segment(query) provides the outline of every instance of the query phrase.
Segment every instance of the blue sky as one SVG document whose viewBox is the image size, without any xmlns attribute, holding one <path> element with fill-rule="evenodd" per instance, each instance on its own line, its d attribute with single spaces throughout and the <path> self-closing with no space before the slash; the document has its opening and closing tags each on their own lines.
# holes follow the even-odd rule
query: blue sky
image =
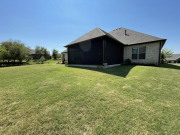
<svg viewBox="0 0 180 135">
<path fill-rule="evenodd" d="M 108 32 L 114 29 L 121 27 L 127 28 L 148 34 L 159 37 L 168 39 L 164 47 L 172 50 L 176 53 L 180 53 L 180 0 L 110 0 L 0 0 L 0 42 L 8 40 L 19 40 L 34 49 L 36 45 L 45 46 L 50 52 L 54 48 L 61 52 L 66 48 L 62 47 L 67 44 L 91 30 L 98 27 Z"/>
</svg>

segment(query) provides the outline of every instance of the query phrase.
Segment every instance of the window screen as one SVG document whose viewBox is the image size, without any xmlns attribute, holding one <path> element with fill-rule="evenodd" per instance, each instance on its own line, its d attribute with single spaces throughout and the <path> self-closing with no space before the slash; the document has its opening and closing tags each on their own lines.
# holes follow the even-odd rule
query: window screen
<svg viewBox="0 0 180 135">
<path fill-rule="evenodd" d="M 132 59 L 137 59 L 138 57 L 138 48 L 132 48 Z"/>
<path fill-rule="evenodd" d="M 139 50 L 139 59 L 145 59 L 146 49 L 146 47 L 140 47 Z"/>
</svg>

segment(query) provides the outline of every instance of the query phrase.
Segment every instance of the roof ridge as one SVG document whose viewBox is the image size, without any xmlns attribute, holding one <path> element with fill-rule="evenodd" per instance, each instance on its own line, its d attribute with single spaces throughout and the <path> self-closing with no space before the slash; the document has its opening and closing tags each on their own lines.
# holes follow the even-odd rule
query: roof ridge
<svg viewBox="0 0 180 135">
<path fill-rule="evenodd" d="M 129 29 L 127 28 L 121 27 L 116 29 L 115 29 L 109 32 L 109 33 L 116 30 L 120 29 L 124 29 L 129 30 L 131 31 L 140 33 L 146 35 L 153 37 L 163 39 L 161 40 L 165 39 L 164 40 L 166 39 L 162 38 L 156 36 L 152 36 L 152 35 L 141 32 L 134 30 Z"/>
<path fill-rule="evenodd" d="M 106 35 L 114 39 L 123 44 L 122 42 L 117 39 L 112 35 L 104 30 L 97 27 L 99 30 L 100 30 Z"/>
<path fill-rule="evenodd" d="M 124 27 L 120 27 L 115 29 L 114 29 L 109 32 L 109 33 L 116 30 L 123 28 Z"/>
<path fill-rule="evenodd" d="M 165 40 L 166 42 L 166 39 L 161 38 L 147 34 L 137 31 L 122 27 L 115 29 L 109 32 L 109 34 L 110 34 L 123 43 L 129 45 L 141 43 L 145 43 L 147 42 L 154 41 Z M 122 36 L 125 35 L 126 31 L 128 36 Z"/>
<path fill-rule="evenodd" d="M 102 32 L 104 33 L 102 34 L 106 34 L 108 33 L 104 30 L 98 27 L 94 28 L 97 29 L 101 31 Z"/>
</svg>

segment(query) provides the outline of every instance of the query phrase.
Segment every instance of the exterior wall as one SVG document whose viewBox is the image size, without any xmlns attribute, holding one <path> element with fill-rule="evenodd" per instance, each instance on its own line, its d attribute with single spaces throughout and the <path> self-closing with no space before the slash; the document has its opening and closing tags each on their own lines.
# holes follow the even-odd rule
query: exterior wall
<svg viewBox="0 0 180 135">
<path fill-rule="evenodd" d="M 65 53 L 65 61 L 68 61 L 68 55 L 69 54 Z"/>
<path fill-rule="evenodd" d="M 68 53 L 67 52 L 63 52 L 62 54 L 61 52 L 62 58 L 62 63 L 65 63 L 63 62 L 68 61 Z"/>
<path fill-rule="evenodd" d="M 123 60 L 130 59 L 133 63 L 140 64 L 149 64 L 158 65 L 159 63 L 159 56 L 160 46 L 160 42 L 154 42 L 150 43 L 146 43 L 137 45 L 127 46 L 124 47 L 124 56 Z M 141 47 L 143 46 L 146 46 L 146 52 L 145 59 L 139 59 L 133 60 L 132 57 L 132 48 Z"/>
</svg>

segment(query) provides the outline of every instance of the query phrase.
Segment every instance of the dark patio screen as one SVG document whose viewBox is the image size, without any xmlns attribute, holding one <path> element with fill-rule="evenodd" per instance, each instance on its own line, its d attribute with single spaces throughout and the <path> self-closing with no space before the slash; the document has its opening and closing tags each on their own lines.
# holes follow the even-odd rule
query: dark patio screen
<svg viewBox="0 0 180 135">
<path fill-rule="evenodd" d="M 97 39 L 87 40 L 89 41 L 84 41 L 84 42 L 69 46 L 68 49 L 68 63 L 71 64 L 78 64 L 95 65 L 102 65 L 103 59 L 103 48 L 102 39 L 100 38 L 95 38 Z"/>
</svg>

